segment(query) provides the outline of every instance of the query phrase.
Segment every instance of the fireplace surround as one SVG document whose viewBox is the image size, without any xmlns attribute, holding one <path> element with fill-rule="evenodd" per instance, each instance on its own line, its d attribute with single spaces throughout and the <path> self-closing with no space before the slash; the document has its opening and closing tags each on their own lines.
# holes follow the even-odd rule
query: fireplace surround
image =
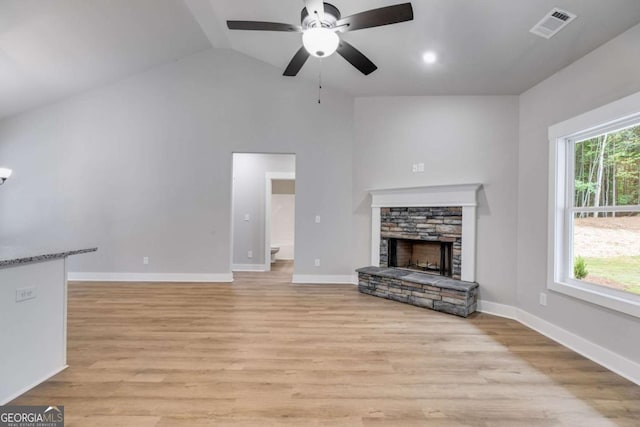
<svg viewBox="0 0 640 427">
<path fill-rule="evenodd" d="M 474 312 L 477 304 L 478 285 L 475 281 L 476 219 L 477 195 L 480 184 L 454 185 L 375 190 L 370 191 L 372 198 L 372 229 L 371 267 L 358 269 L 359 290 L 363 293 L 449 313 L 465 317 Z"/>
<path fill-rule="evenodd" d="M 462 221 L 462 207 L 385 207 L 380 209 L 381 216 L 379 233 L 380 241 L 379 266 L 407 268 L 460 279 L 461 275 Z"/>
<path fill-rule="evenodd" d="M 461 184 L 457 185 L 449 185 L 370 190 L 372 214 L 371 239 L 371 265 L 385 267 L 388 262 L 384 257 L 385 238 L 402 238 L 432 241 L 442 239 L 454 238 L 453 249 L 453 277 L 464 281 L 475 282 L 476 223 L 477 193 L 482 184 Z"/>
</svg>

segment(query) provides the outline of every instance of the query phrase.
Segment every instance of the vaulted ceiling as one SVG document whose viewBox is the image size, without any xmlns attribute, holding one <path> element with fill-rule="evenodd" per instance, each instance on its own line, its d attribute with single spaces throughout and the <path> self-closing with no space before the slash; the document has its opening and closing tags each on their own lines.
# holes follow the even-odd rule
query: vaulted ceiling
<svg viewBox="0 0 640 427">
<path fill-rule="evenodd" d="M 380 69 L 365 77 L 336 54 L 321 61 L 311 58 L 296 78 L 317 81 L 321 69 L 324 84 L 356 96 L 397 95 L 433 95 L 450 94 L 481 95 L 519 94 L 627 29 L 640 22 L 640 0 L 412 0 L 415 18 L 410 22 L 344 33 L 342 37 L 369 57 Z M 211 47 L 232 48 L 283 70 L 301 44 L 301 34 L 277 32 L 229 31 L 224 23 L 229 19 L 271 21 L 299 24 L 303 0 L 54 0 L 0 0 L 0 118 L 54 101 Z M 578 18 L 549 41 L 533 35 L 528 30 L 555 6 L 576 14 Z M 370 9 L 400 3 L 407 0 L 332 0 L 344 16 Z M 439 56 L 437 64 L 425 65 L 421 58 L 425 50 L 434 50 Z"/>
<path fill-rule="evenodd" d="M 71 95 L 182 57 L 210 47 L 209 41 L 182 0 L 0 0 L 0 117 L 5 116 L 58 100 Z"/>
</svg>

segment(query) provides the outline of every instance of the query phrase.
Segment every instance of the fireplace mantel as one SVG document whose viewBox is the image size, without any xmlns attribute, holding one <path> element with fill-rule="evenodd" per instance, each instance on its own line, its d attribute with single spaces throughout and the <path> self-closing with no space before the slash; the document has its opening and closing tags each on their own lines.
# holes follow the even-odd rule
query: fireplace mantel
<svg viewBox="0 0 640 427">
<path fill-rule="evenodd" d="M 368 190 L 372 197 L 372 234 L 371 265 L 379 267 L 380 253 L 381 208 L 394 207 L 462 207 L 462 234 L 461 277 L 463 281 L 475 282 L 476 224 L 477 193 L 482 184 L 467 184 L 447 185 Z"/>
<path fill-rule="evenodd" d="M 477 206 L 477 192 L 482 184 L 459 184 L 457 185 L 449 185 L 410 187 L 387 189 L 374 189 L 368 191 L 372 196 L 372 207 L 438 207 L 461 206 Z"/>
</svg>

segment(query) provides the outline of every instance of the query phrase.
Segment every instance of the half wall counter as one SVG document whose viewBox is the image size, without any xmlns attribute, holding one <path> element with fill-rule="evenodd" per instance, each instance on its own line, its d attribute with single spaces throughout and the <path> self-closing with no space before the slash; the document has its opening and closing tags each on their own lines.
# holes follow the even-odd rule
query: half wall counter
<svg viewBox="0 0 640 427">
<path fill-rule="evenodd" d="M 98 248 L 72 249 L 33 249 L 0 246 L 0 405 L 5 404 L 66 368 L 67 294 L 67 260 L 69 256 L 95 252 Z"/>
</svg>

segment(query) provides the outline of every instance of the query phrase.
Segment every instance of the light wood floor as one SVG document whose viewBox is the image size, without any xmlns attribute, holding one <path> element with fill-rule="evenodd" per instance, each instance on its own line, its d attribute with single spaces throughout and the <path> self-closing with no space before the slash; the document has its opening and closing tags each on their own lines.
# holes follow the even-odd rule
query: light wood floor
<svg viewBox="0 0 640 427">
<path fill-rule="evenodd" d="M 69 295 L 69 369 L 17 399 L 12 404 L 64 404 L 68 426 L 197 426 L 222 425 L 265 426 L 273 425 L 390 426 L 456 425 L 479 426 L 573 425 L 577 426 L 640 425 L 640 388 L 515 322 L 483 314 L 464 319 L 361 294 L 351 285 L 290 285 L 290 266 L 279 265 L 273 273 L 237 273 L 235 284 L 71 284 Z"/>
</svg>

